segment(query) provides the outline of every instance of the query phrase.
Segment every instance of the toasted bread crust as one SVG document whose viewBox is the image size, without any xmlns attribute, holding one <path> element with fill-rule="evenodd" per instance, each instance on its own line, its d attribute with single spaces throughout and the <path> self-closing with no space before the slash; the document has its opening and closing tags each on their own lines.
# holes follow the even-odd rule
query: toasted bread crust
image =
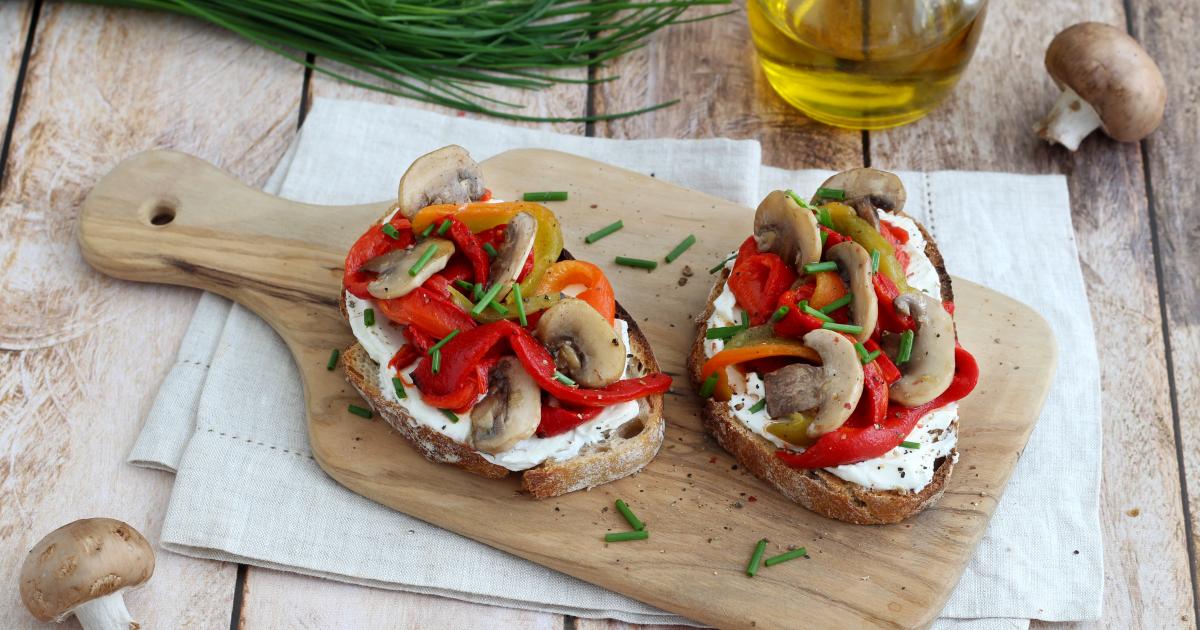
<svg viewBox="0 0 1200 630">
<path fill-rule="evenodd" d="M 956 451 L 938 461 L 931 483 L 917 493 L 895 490 L 872 490 L 840 478 L 822 469 L 797 469 L 789 467 L 775 455 L 778 447 L 752 431 L 734 417 L 728 403 L 710 399 L 705 402 L 702 414 L 705 426 L 723 448 L 733 455 L 751 473 L 770 484 L 786 497 L 821 515 L 854 524 L 869 525 L 895 523 L 910 517 L 936 502 L 942 495 L 955 463 Z M 697 333 L 688 360 L 690 378 L 695 386 L 700 386 L 700 371 L 706 359 L 704 349 L 706 322 L 712 314 L 715 300 L 722 292 L 729 275 L 729 270 L 724 270 L 711 291 L 704 313 L 697 318 Z M 951 282 L 942 257 L 931 235 L 918 223 L 926 242 L 925 253 L 938 271 L 943 299 L 952 300 Z"/>
<path fill-rule="evenodd" d="M 577 457 L 563 461 L 548 461 L 521 473 L 523 489 L 535 498 L 548 498 L 604 484 L 637 472 L 653 459 L 662 445 L 666 424 L 662 414 L 663 394 L 656 394 L 639 400 L 640 412 L 636 418 L 616 429 L 609 440 L 587 448 Z M 488 461 L 470 445 L 453 439 L 414 420 L 404 407 L 386 398 L 378 386 L 378 365 L 357 342 L 342 353 L 340 361 L 349 382 L 394 429 L 431 461 L 450 464 L 484 477 L 498 479 L 508 475 L 510 470 Z M 617 316 L 629 324 L 630 354 L 643 373 L 658 372 L 659 368 L 648 342 L 631 317 L 618 304 Z"/>
</svg>

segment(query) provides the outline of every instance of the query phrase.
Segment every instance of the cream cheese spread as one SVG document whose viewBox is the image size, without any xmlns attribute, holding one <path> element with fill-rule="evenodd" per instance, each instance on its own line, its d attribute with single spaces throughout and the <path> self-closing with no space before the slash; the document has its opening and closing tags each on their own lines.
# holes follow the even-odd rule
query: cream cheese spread
<svg viewBox="0 0 1200 630">
<path fill-rule="evenodd" d="M 935 461 L 950 454 L 956 444 L 957 436 L 953 423 L 958 417 L 958 403 L 952 403 L 928 413 L 920 419 L 905 441 L 922 444 L 916 449 L 898 447 L 879 457 L 854 464 L 832 467 L 825 470 L 847 481 L 878 490 L 900 490 L 918 492 L 932 481 Z M 765 396 L 763 381 L 756 372 L 746 375 L 732 366 L 725 369 L 733 395 L 728 403 L 734 417 L 759 436 L 782 448 L 803 450 L 785 442 L 765 429 L 772 421 L 765 408 L 752 413 L 751 408 Z M 909 241 L 900 246 L 910 259 L 906 274 L 908 285 L 940 299 L 940 278 L 935 267 L 925 253 L 926 241 L 914 221 L 908 218 L 881 213 L 880 219 L 909 233 Z M 706 323 L 708 328 L 735 325 L 742 321 L 742 309 L 736 305 L 736 299 L 727 283 L 713 304 L 713 311 Z M 724 342 L 720 340 L 705 340 L 705 353 L 708 358 L 723 350 Z M 726 269 L 732 269 L 736 259 L 726 262 Z"/>
</svg>

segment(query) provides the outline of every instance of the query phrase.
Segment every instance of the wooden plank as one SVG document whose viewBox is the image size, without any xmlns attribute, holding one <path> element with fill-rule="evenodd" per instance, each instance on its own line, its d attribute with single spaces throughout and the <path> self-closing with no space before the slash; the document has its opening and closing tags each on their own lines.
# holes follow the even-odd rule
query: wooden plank
<svg viewBox="0 0 1200 630">
<path fill-rule="evenodd" d="M 507 623 L 514 627 L 562 627 L 562 616 L 463 603 L 439 597 L 414 594 L 400 594 L 335 584 L 304 575 L 272 572 L 254 567 L 247 567 L 242 612 L 244 619 L 256 621 L 245 627 L 294 627 L 292 620 L 330 619 L 327 599 L 310 593 L 340 592 L 348 588 L 364 595 L 370 608 L 363 619 L 409 619 L 410 623 L 350 624 L 362 627 L 373 625 L 390 625 L 432 627 L 471 627 L 469 623 L 484 624 L 484 620 L 496 619 L 488 627 L 502 627 Z M 583 115 L 586 111 L 587 87 L 579 84 L 561 84 L 544 91 L 532 92 L 510 89 L 496 89 L 489 92 L 493 96 L 524 105 L 523 114 L 563 117 Z M 313 98 L 336 98 L 402 106 L 489 121 L 485 116 L 461 112 L 350 85 L 315 71 L 309 81 L 309 107 Z M 583 134 L 585 129 L 584 123 L 508 123 L 570 134 Z M 317 59 L 319 63 L 358 79 L 368 78 L 356 70 Z M 586 76 L 586 71 L 568 70 L 559 73 L 563 76 L 577 78 Z"/>
<path fill-rule="evenodd" d="M 117 282 L 94 272 L 83 263 L 74 237 L 78 204 L 100 175 L 119 160 L 150 147 L 175 147 L 208 157 L 253 183 L 263 181 L 289 141 L 300 96 L 302 73 L 297 67 L 221 31 L 167 15 L 57 4 L 43 4 L 0 204 L 0 346 L 26 350 L 0 353 L 0 545 L 12 551 L 0 557 L 0 573 L 15 576 L 24 554 L 42 534 L 74 518 L 103 515 L 121 518 L 141 529 L 156 546 L 172 477 L 123 463 L 161 379 L 171 363 L 197 297 L 194 291 Z M 228 627 L 236 566 L 186 558 L 158 550 L 158 568 L 148 586 L 129 594 L 128 601 L 146 627 Z M 0 627 L 29 627 L 31 620 L 13 595 L 0 603 Z"/>
<path fill-rule="evenodd" d="M 1121 145 L 1093 135 L 1074 156 L 1043 144 L 1029 131 L 1058 94 L 1042 68 L 1042 53 L 1054 34 L 1072 23 L 1091 19 L 1120 25 L 1125 23 L 1120 1 L 1047 3 L 1042 1 L 992 2 L 980 48 L 965 78 L 945 106 L 924 120 L 907 127 L 869 135 L 872 164 L 882 168 L 999 170 L 1034 173 L 1068 173 L 1074 223 L 1101 353 L 1104 471 L 1137 470 L 1137 475 L 1104 474 L 1101 511 L 1105 546 L 1106 576 L 1104 627 L 1174 627 L 1192 608 L 1177 466 L 1156 280 L 1141 156 L 1138 145 Z M 1192 85 L 1181 77 L 1172 79 L 1178 93 Z M 1195 142 L 1193 136 L 1179 136 L 1180 142 Z M 1165 21 L 1169 29 L 1177 28 L 1178 21 Z M 1194 222 L 1180 217 L 1184 229 Z"/>
<path fill-rule="evenodd" d="M 1193 589 L 1200 581 L 1197 564 L 1200 541 L 1196 534 L 1200 525 L 1200 414 L 1194 403 L 1200 399 L 1200 233 L 1197 229 L 1196 210 L 1200 205 L 1200 181 L 1192 171 L 1200 161 L 1200 117 L 1197 112 L 1200 107 L 1200 71 L 1195 62 L 1200 56 L 1200 43 L 1194 35 L 1200 31 L 1200 18 L 1193 3 L 1182 0 L 1155 0 L 1131 3 L 1132 32 L 1158 62 L 1168 81 L 1168 107 L 1163 126 L 1146 140 L 1144 147 L 1150 180 L 1151 206 L 1157 229 L 1161 295 L 1164 300 L 1174 388 L 1175 425 L 1182 448 L 1186 495 L 1190 507 Z M 1186 612 L 1180 615 L 1196 620 Z"/>
<path fill-rule="evenodd" d="M 371 588 L 253 567 L 253 580 L 248 580 L 244 597 L 254 605 L 244 605 L 240 627 L 249 629 L 276 628 L 452 628 L 463 630 L 505 628 L 519 628 L 533 630 L 562 630 L 562 617 L 537 612 L 470 603 L 441 597 Z"/>
<path fill-rule="evenodd" d="M 861 133 L 834 129 L 806 119 L 775 94 L 757 64 L 742 2 L 734 5 L 691 9 L 688 16 L 736 10 L 733 15 L 672 27 L 653 35 L 644 47 L 620 58 L 601 71 L 599 76 L 620 76 L 617 80 L 596 85 L 593 96 L 593 108 L 598 114 L 628 111 L 676 99 L 680 103 L 645 115 L 595 125 L 595 136 L 621 138 L 675 137 L 679 138 L 712 137 L 753 138 L 762 142 L 764 163 L 785 168 L 819 168 L 842 169 L 862 165 Z"/>
<path fill-rule="evenodd" d="M 90 264 L 120 278 L 203 287 L 239 301 L 262 316 L 284 338 L 300 369 L 308 412 L 308 432 L 314 458 L 336 481 L 371 499 L 492 546 L 649 603 L 723 627 L 786 625 L 802 612 L 817 626 L 842 626 L 865 622 L 917 626 L 935 617 L 980 540 L 995 502 L 978 500 L 1005 484 L 1049 387 L 1056 349 L 1039 341 L 1050 334 L 1045 321 L 1025 305 L 965 280 L 956 281 L 961 340 L 976 353 L 985 385 L 961 403 L 964 417 L 988 416 L 991 422 L 963 427 L 959 444 L 972 455 L 973 474 L 952 477 L 940 502 L 906 524 L 871 529 L 830 520 L 803 509 L 745 473 L 705 435 L 698 417 L 699 400 L 681 375 L 665 411 L 661 395 L 647 398 L 640 417 L 618 430 L 630 443 L 649 442 L 656 451 L 666 422 L 666 447 L 637 475 L 539 502 L 522 495 L 515 475 L 505 481 L 488 479 L 428 461 L 392 428 L 411 426 L 401 413 L 372 399 L 389 423 L 353 418 L 345 409 L 362 401 L 341 375 L 325 369 L 330 347 L 347 347 L 353 338 L 336 304 L 341 280 L 336 268 L 361 227 L 376 219 L 389 202 L 347 207 L 310 206 L 258 193 L 198 160 L 178 153 L 154 152 L 124 162 L 102 180 L 84 202 L 79 239 Z M 575 156 L 545 150 L 517 150 L 483 162 L 485 182 L 502 198 L 513 198 L 520 190 L 568 190 L 569 200 L 553 204 L 569 243 L 581 238 L 599 206 L 633 218 L 645 209 L 646 221 L 631 220 L 619 239 L 607 239 L 584 250 L 605 272 L 653 345 L 665 373 L 680 375 L 696 334 L 692 319 L 703 310 L 709 287 L 704 279 L 681 286 L 672 281 L 684 261 L 652 273 L 615 267 L 612 257 L 633 241 L 650 251 L 664 252 L 687 232 L 714 234 L 685 260 L 710 261 L 734 247 L 749 230 L 749 215 L 735 204 Z M 653 539 L 641 547 L 578 543 L 617 524 L 603 508 L 618 497 L 629 498 L 653 529 Z M 743 575 L 746 553 L 759 536 L 771 539 L 772 554 L 802 543 L 814 560 L 752 582 Z M 141 199 L 161 195 L 188 209 L 162 228 L 146 220 Z M 659 371 L 658 364 L 631 346 L 647 373 Z M 655 218 L 672 217 L 678 233 L 664 232 Z M 985 342 L 999 335 L 1012 339 L 1004 348 Z M 787 575 L 807 575 L 803 593 Z M 742 506 L 739 491 L 753 497 Z"/>
</svg>

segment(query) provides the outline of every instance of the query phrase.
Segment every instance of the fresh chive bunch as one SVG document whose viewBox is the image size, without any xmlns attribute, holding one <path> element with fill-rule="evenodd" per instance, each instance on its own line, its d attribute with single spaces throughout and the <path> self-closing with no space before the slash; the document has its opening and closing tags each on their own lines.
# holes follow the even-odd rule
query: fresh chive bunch
<svg viewBox="0 0 1200 630">
<path fill-rule="evenodd" d="M 538 90 L 560 83 L 590 83 L 610 80 L 616 77 L 577 79 L 554 75 L 554 70 L 599 66 L 644 44 L 646 37 L 666 26 L 725 14 L 683 19 L 684 12 L 691 6 L 729 4 L 725 0 L 81 0 L 88 3 L 170 11 L 200 19 L 236 33 L 269 50 L 352 85 L 466 111 L 512 120 L 583 122 L 627 117 L 672 105 L 675 100 L 632 111 L 610 114 L 555 118 L 524 115 L 515 110 L 522 106 L 489 96 L 479 88 L 490 85 Z M 367 80 L 353 78 L 327 64 L 334 61 L 369 76 Z"/>
</svg>

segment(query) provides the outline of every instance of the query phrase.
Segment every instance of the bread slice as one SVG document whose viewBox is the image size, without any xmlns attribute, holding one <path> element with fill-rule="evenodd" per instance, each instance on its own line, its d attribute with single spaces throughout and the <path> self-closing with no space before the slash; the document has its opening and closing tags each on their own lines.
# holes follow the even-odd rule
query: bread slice
<svg viewBox="0 0 1200 630">
<path fill-rule="evenodd" d="M 523 489 L 535 498 L 549 498 L 582 489 L 589 489 L 624 477 L 639 471 L 658 453 L 664 439 L 663 394 L 656 394 L 638 400 L 640 412 L 637 417 L 616 428 L 606 441 L 586 447 L 577 457 L 564 461 L 547 461 L 533 468 L 521 472 Z M 342 353 L 340 361 L 348 380 L 381 417 L 430 461 L 451 464 L 475 474 L 494 479 L 506 477 L 512 471 L 488 461 L 470 445 L 453 439 L 414 420 L 402 406 L 386 398 L 378 387 L 380 367 L 357 342 Z M 659 367 L 648 341 L 627 312 L 618 303 L 616 316 L 628 323 L 630 360 L 638 375 L 659 372 Z M 347 315 L 342 295 L 342 313 Z"/>
<path fill-rule="evenodd" d="M 705 401 L 702 413 L 705 426 L 723 448 L 733 455 L 751 473 L 770 484 L 785 496 L 808 509 L 830 518 L 861 525 L 887 524 L 902 521 L 936 502 L 942 495 L 956 460 L 955 452 L 936 461 L 934 474 L 930 484 L 917 493 L 898 490 L 873 490 L 842 479 L 822 469 L 797 469 L 789 467 L 775 455 L 777 446 L 752 431 L 732 415 L 729 403 L 710 399 Z M 706 359 L 704 348 L 706 323 L 712 313 L 715 299 L 721 294 L 730 272 L 725 269 L 710 294 L 705 312 L 697 319 L 698 329 L 688 362 L 691 379 L 698 388 L 700 381 L 700 371 Z M 938 271 L 943 299 L 952 300 L 951 281 L 932 236 L 918 223 L 927 244 L 924 252 Z M 898 211 L 896 216 L 908 216 Z M 957 431 L 957 421 L 951 426 Z"/>
</svg>

